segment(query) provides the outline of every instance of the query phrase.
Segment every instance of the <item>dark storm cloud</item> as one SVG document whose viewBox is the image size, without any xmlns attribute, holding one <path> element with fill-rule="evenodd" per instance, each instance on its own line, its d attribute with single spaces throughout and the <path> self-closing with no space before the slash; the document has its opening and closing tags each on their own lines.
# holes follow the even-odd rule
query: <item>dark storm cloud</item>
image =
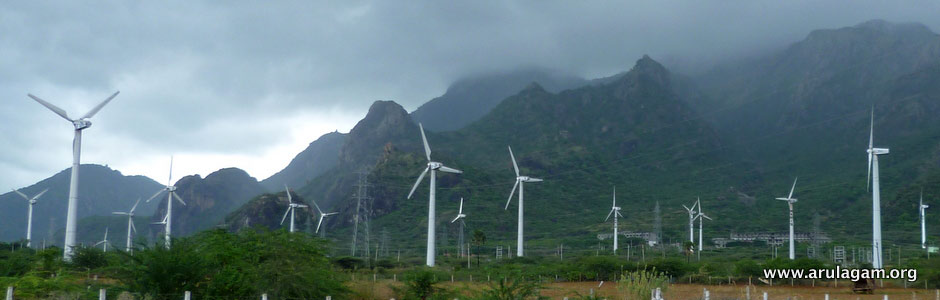
<svg viewBox="0 0 940 300">
<path fill-rule="evenodd" d="M 109 164 L 128 173 L 158 177 L 148 166 L 164 160 L 171 152 L 192 156 L 184 171 L 206 173 L 223 166 L 239 166 L 261 178 L 273 173 L 319 134 L 336 129 L 348 130 L 374 99 L 394 99 L 410 109 L 443 92 L 449 82 L 466 75 L 537 65 L 588 77 L 604 76 L 628 69 L 644 53 L 681 68 L 692 69 L 715 61 L 778 48 L 802 38 L 812 29 L 842 27 L 877 18 L 901 22 L 921 22 L 936 30 L 940 24 L 940 1 L 889 2 L 885 1 L 650 1 L 621 2 L 596 1 L 347 1 L 325 2 L 299 1 L 267 2 L 62 2 L 4 2 L 0 7 L 0 135 L 7 142 L 0 152 L 0 186 L 18 186 L 34 182 L 69 165 L 70 126 L 24 96 L 30 91 L 78 115 L 117 89 L 123 93 L 93 120 L 96 125 L 87 133 L 85 161 Z"/>
</svg>

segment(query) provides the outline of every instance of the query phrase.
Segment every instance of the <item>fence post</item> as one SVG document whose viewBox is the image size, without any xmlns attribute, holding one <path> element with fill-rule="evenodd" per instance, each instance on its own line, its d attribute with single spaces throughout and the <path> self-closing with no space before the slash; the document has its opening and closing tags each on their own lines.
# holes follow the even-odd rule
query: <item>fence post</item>
<svg viewBox="0 0 940 300">
<path fill-rule="evenodd" d="M 824 300 L 829 300 L 829 294 L 827 293 L 826 295 L 825 293 Z"/>
<path fill-rule="evenodd" d="M 102 288 L 100 289 L 99 290 L 99 300 L 106 300 L 107 296 L 106 295 L 106 289 Z"/>
<path fill-rule="evenodd" d="M 766 291 L 764 291 L 763 294 L 763 300 L 768 300 L 768 295 Z"/>
<path fill-rule="evenodd" d="M 886 295 L 883 295 L 883 299 L 885 300 L 889 300 L 889 299 L 888 295 L 884 294 Z"/>
<path fill-rule="evenodd" d="M 331 296 L 326 296 L 325 300 L 332 300 Z"/>
<path fill-rule="evenodd" d="M 747 286 L 746 287 L 746 300 L 750 300 L 750 285 L 749 285 Z"/>
<path fill-rule="evenodd" d="M 189 291 L 185 291 L 184 294 L 184 300 L 191 300 L 191 292 Z"/>
<path fill-rule="evenodd" d="M 5 300 L 13 300 L 14 292 L 14 287 L 10 286 L 7 287 L 6 296 Z"/>
<path fill-rule="evenodd" d="M 710 294 L 708 290 L 707 289 L 703 289 L 704 291 L 704 300 L 710 300 Z"/>
<path fill-rule="evenodd" d="M 268 300 L 268 295 L 265 293 L 264 292 L 261 296 L 261 300 Z"/>
</svg>

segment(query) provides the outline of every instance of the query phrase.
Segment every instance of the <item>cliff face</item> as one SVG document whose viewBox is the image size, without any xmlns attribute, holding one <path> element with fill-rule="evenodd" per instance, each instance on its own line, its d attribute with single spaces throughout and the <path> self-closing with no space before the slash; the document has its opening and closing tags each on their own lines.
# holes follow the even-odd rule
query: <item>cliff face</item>
<svg viewBox="0 0 940 300">
<path fill-rule="evenodd" d="M 324 173 L 334 167 L 339 163 L 340 150 L 346 141 L 348 135 L 338 132 L 334 132 L 325 134 L 316 140 L 310 143 L 308 147 L 298 154 L 285 168 L 266 179 L 260 182 L 264 187 L 270 191 L 274 191 L 281 190 L 285 184 L 291 187 L 299 188 L 305 185 L 318 176 Z"/>
</svg>

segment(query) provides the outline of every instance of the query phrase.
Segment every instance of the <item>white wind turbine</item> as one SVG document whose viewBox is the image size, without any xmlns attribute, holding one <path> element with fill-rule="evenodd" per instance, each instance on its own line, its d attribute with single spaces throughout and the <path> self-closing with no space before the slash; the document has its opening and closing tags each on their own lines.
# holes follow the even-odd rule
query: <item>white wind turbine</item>
<svg viewBox="0 0 940 300">
<path fill-rule="evenodd" d="M 874 115 L 872 107 L 870 137 L 869 146 L 867 150 L 869 166 L 868 167 L 868 176 L 871 180 L 872 199 L 873 209 L 873 233 L 872 264 L 873 268 L 878 269 L 883 268 L 882 251 L 881 219 L 880 208 L 880 188 L 879 175 L 878 156 L 889 154 L 889 148 L 873 148 L 873 121 Z M 869 183 L 868 178 L 865 182 Z"/>
<path fill-rule="evenodd" d="M 176 193 L 177 188 L 172 183 L 172 173 L 173 159 L 171 155 L 169 174 L 167 186 L 156 193 L 144 202 L 148 202 L 155 198 L 164 192 L 167 192 L 168 196 L 167 205 L 167 211 L 163 221 L 154 223 L 152 224 L 162 224 L 165 228 L 165 245 L 168 249 L 171 244 L 172 213 L 172 204 L 174 198 L 183 205 L 187 205 Z"/>
<path fill-rule="evenodd" d="M 436 186 L 436 171 L 440 171 L 450 173 L 460 174 L 462 171 L 444 166 L 441 162 L 435 162 L 431 160 L 431 151 L 422 126 L 419 122 L 419 126 L 421 133 L 424 147 L 428 161 L 427 166 L 419 176 L 415 184 L 411 190 L 407 198 L 410 199 L 416 189 L 420 184 L 427 173 L 430 172 L 430 178 L 428 222 L 426 265 L 434 267 L 435 263 L 435 255 L 436 251 L 435 246 L 436 236 L 435 210 L 436 198 L 435 200 Z"/>
<path fill-rule="evenodd" d="M 919 206 L 919 212 L 921 227 L 921 239 L 922 237 L 921 245 L 923 249 L 927 249 L 926 242 L 926 235 L 925 214 L 925 210 L 930 206 L 923 203 L 923 191 L 921 190 Z"/>
<path fill-rule="evenodd" d="M 36 101 L 61 117 L 72 123 L 74 127 L 73 150 L 68 203 L 65 238 L 63 256 L 65 261 L 70 261 L 76 244 L 78 197 L 79 173 L 82 132 L 93 124 L 88 120 L 92 117 L 114 98 L 118 95 L 119 90 L 93 108 L 80 118 L 76 119 L 70 118 L 64 110 L 31 94 L 27 95 Z"/>
<path fill-rule="evenodd" d="M 106 230 L 104 234 L 104 239 L 94 244 L 95 247 L 99 245 L 103 245 L 103 252 L 107 252 L 108 248 L 108 245 L 110 245 L 110 243 L 107 238 L 108 238 L 108 234 L 109 228 L 106 228 Z"/>
<path fill-rule="evenodd" d="M 691 208 L 684 205 L 682 205 L 687 211 L 688 212 L 689 222 L 689 235 L 690 233 L 689 241 L 693 243 L 694 243 L 694 222 L 697 218 L 697 214 L 695 210 L 699 202 L 699 200 L 697 200 L 693 205 Z"/>
<path fill-rule="evenodd" d="M 465 224 L 464 220 L 466 216 L 462 211 L 464 198 L 461 198 L 458 213 L 455 218 L 450 222 L 453 223 L 460 220 L 460 224 L 458 240 L 459 246 L 461 252 L 460 256 L 462 257 L 464 253 L 463 252 L 463 248 Z"/>
<path fill-rule="evenodd" d="M 316 203 L 313 199 L 311 201 L 316 209 L 320 214 L 320 216 L 318 220 L 316 229 L 315 233 L 319 233 L 319 230 L 321 226 L 323 219 L 328 216 L 338 214 L 338 212 L 325 213 Z"/>
<path fill-rule="evenodd" d="M 128 216 L 127 235 L 126 246 L 126 250 L 128 253 L 132 252 L 132 232 L 136 234 L 136 228 L 133 222 L 134 212 L 141 200 L 139 197 L 138 199 L 132 207 L 128 212 L 114 212 L 111 214 L 118 215 L 124 215 Z"/>
<path fill-rule="evenodd" d="M 289 189 L 285 183 L 285 188 L 287 196 L 289 203 L 288 207 L 280 223 L 282 226 L 289 213 L 290 215 L 290 223 L 289 232 L 295 232 L 295 210 L 299 208 L 307 208 L 308 206 L 306 205 L 292 202 L 292 197 Z"/>
<path fill-rule="evenodd" d="M 613 252 L 615 256 L 618 249 L 618 217 L 624 217 L 620 213 L 621 208 L 616 205 L 616 186 L 613 189 L 613 202 L 611 210 L 605 219 L 605 222 L 610 219 L 611 216 L 613 216 Z"/>
<path fill-rule="evenodd" d="M 41 196 L 49 190 L 47 188 L 38 194 L 32 197 L 29 197 L 25 194 L 15 189 L 13 189 L 14 192 L 24 198 L 28 203 L 27 227 L 26 240 L 26 246 L 27 248 L 31 247 L 32 220 L 33 212 L 33 207 L 38 201 Z"/>
<path fill-rule="evenodd" d="M 793 197 L 796 182 L 798 178 L 795 178 L 789 194 L 787 197 L 780 197 L 775 199 L 785 201 L 788 203 L 789 211 L 789 259 L 794 261 L 795 257 L 795 252 L 794 229 L 793 204 L 797 202 L 797 199 Z"/>
<path fill-rule="evenodd" d="M 542 179 L 525 176 L 520 175 L 519 169 L 510 146 L 508 147 L 516 176 L 516 180 L 506 205 L 504 209 L 508 209 L 508 207 L 511 202 L 512 197 L 517 187 L 519 188 L 518 199 L 518 209 L 517 242 L 517 256 L 520 257 L 524 256 L 524 243 L 523 232 L 524 224 L 523 220 L 524 210 L 524 183 L 528 182 L 532 183 L 544 181 Z"/>
<path fill-rule="evenodd" d="M 696 217 L 699 221 L 699 231 L 698 248 L 699 254 L 697 255 L 700 255 L 703 249 L 703 219 L 705 219 L 712 220 L 712 219 L 702 212 L 702 206 L 699 199 L 697 202 L 698 208 L 698 214 Z"/>
</svg>

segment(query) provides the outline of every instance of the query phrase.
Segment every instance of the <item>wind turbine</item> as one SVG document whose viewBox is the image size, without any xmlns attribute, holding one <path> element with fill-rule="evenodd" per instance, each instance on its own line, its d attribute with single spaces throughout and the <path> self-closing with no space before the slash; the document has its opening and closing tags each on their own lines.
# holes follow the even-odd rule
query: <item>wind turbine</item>
<svg viewBox="0 0 940 300">
<path fill-rule="evenodd" d="M 138 199 L 132 207 L 128 212 L 114 212 L 111 214 L 118 215 L 124 215 L 128 216 L 128 222 L 126 246 L 126 250 L 128 253 L 132 252 L 132 232 L 136 234 L 136 228 L 133 222 L 134 212 L 141 200 L 139 197 Z"/>
<path fill-rule="evenodd" d="M 167 192 L 168 196 L 167 205 L 167 212 L 163 221 L 154 223 L 152 224 L 162 224 L 165 228 L 165 245 L 168 249 L 171 244 L 172 213 L 172 204 L 174 198 L 183 205 L 187 205 L 176 193 L 177 188 L 172 183 L 172 173 L 173 159 L 171 155 L 169 174 L 167 186 L 156 193 L 144 202 L 148 202 L 155 198 L 164 192 Z"/>
<path fill-rule="evenodd" d="M 524 245 L 523 232 L 524 224 L 523 220 L 524 210 L 524 183 L 528 182 L 532 183 L 544 181 L 541 179 L 520 175 L 519 169 L 510 146 L 508 147 L 516 176 L 516 180 L 506 205 L 504 209 L 508 209 L 510 203 L 517 186 L 519 190 L 518 197 L 518 210 L 517 241 L 517 256 L 521 258 L 524 254 Z"/>
<path fill-rule="evenodd" d="M 796 182 L 798 178 L 795 178 L 789 194 L 787 197 L 775 198 L 778 200 L 787 201 L 789 209 L 789 259 L 794 261 L 795 257 L 794 227 L 793 208 L 793 204 L 797 202 L 797 199 L 793 197 Z"/>
<path fill-rule="evenodd" d="M 328 216 L 338 214 L 338 212 L 325 213 L 316 203 L 314 200 L 310 200 L 314 205 L 317 211 L 320 212 L 320 216 L 317 225 L 315 233 L 318 233 L 321 225 L 324 218 Z"/>
<path fill-rule="evenodd" d="M 919 212 L 921 227 L 921 236 L 922 240 L 921 245 L 923 249 L 927 249 L 926 242 L 926 237 L 925 214 L 925 210 L 930 206 L 923 203 L 923 191 L 921 191 L 920 197 Z"/>
<path fill-rule="evenodd" d="M 613 189 L 613 202 L 611 210 L 605 219 L 605 222 L 610 219 L 611 216 L 613 216 L 613 252 L 615 256 L 618 249 L 618 217 L 624 217 L 620 213 L 621 208 L 616 205 L 616 186 Z"/>
<path fill-rule="evenodd" d="M 32 220 L 33 211 L 33 207 L 38 201 L 41 196 L 49 190 L 47 189 L 32 197 L 29 197 L 25 194 L 15 189 L 13 189 L 14 192 L 24 198 L 28 203 L 27 231 L 26 236 L 26 247 L 31 247 Z"/>
<path fill-rule="evenodd" d="M 95 244 L 94 245 L 95 247 L 99 245 L 103 245 L 103 252 L 107 252 L 108 248 L 108 246 L 110 243 L 107 238 L 108 236 L 109 227 L 108 229 L 106 226 L 106 229 L 103 240 L 98 242 Z"/>
<path fill-rule="evenodd" d="M 73 150 L 72 156 L 73 160 L 71 171 L 68 203 L 65 238 L 63 257 L 65 261 L 71 261 L 76 243 L 78 198 L 79 173 L 81 146 L 82 130 L 89 128 L 93 124 L 88 120 L 92 117 L 114 98 L 119 94 L 119 90 L 78 119 L 71 119 L 64 110 L 31 94 L 27 96 L 36 101 L 61 117 L 72 123 L 74 127 Z"/>
<path fill-rule="evenodd" d="M 693 243 L 694 243 L 694 222 L 697 218 L 697 215 L 695 209 L 699 202 L 699 200 L 697 200 L 693 205 L 691 208 L 684 205 L 682 205 L 687 211 L 688 212 L 689 222 L 689 235 L 690 233 L 689 241 Z"/>
<path fill-rule="evenodd" d="M 712 220 L 712 219 L 702 212 L 702 206 L 699 199 L 697 202 L 698 208 L 698 214 L 696 217 L 699 221 L 699 235 L 698 246 L 699 254 L 698 253 L 699 257 L 703 249 L 703 218 L 705 219 Z"/>
<path fill-rule="evenodd" d="M 309 207 L 306 205 L 292 202 L 292 197 L 289 189 L 285 183 L 285 188 L 287 196 L 289 203 L 288 207 L 280 223 L 282 226 L 289 213 L 290 215 L 290 223 L 289 232 L 295 232 L 295 210 L 298 208 L 304 208 Z"/>
<path fill-rule="evenodd" d="M 873 123 L 874 113 L 872 108 L 869 146 L 867 150 L 869 163 L 868 170 L 872 192 L 873 218 L 873 249 L 872 247 L 873 257 L 872 266 L 876 269 L 883 269 L 882 250 L 881 222 L 880 205 L 880 188 L 879 175 L 878 156 L 889 154 L 889 148 L 873 148 Z M 869 183 L 868 178 L 865 182 Z"/>
<path fill-rule="evenodd" d="M 460 219 L 460 226 L 459 230 L 458 243 L 460 251 L 460 256 L 463 257 L 464 236 L 465 224 L 464 220 L 467 216 L 462 212 L 463 204 L 463 198 L 460 199 L 460 204 L 457 216 L 450 222 L 453 223 Z"/>
<path fill-rule="evenodd" d="M 444 166 L 441 162 L 435 162 L 431 160 L 431 150 L 428 143 L 421 123 L 419 123 L 422 139 L 428 162 L 426 167 L 419 176 L 415 184 L 406 199 L 410 199 L 416 189 L 420 184 L 427 173 L 430 172 L 430 177 L 428 223 L 426 265 L 434 267 L 435 263 L 435 243 L 436 239 L 435 220 L 436 172 L 439 171 L 450 173 L 461 174 L 462 171 Z"/>
</svg>

